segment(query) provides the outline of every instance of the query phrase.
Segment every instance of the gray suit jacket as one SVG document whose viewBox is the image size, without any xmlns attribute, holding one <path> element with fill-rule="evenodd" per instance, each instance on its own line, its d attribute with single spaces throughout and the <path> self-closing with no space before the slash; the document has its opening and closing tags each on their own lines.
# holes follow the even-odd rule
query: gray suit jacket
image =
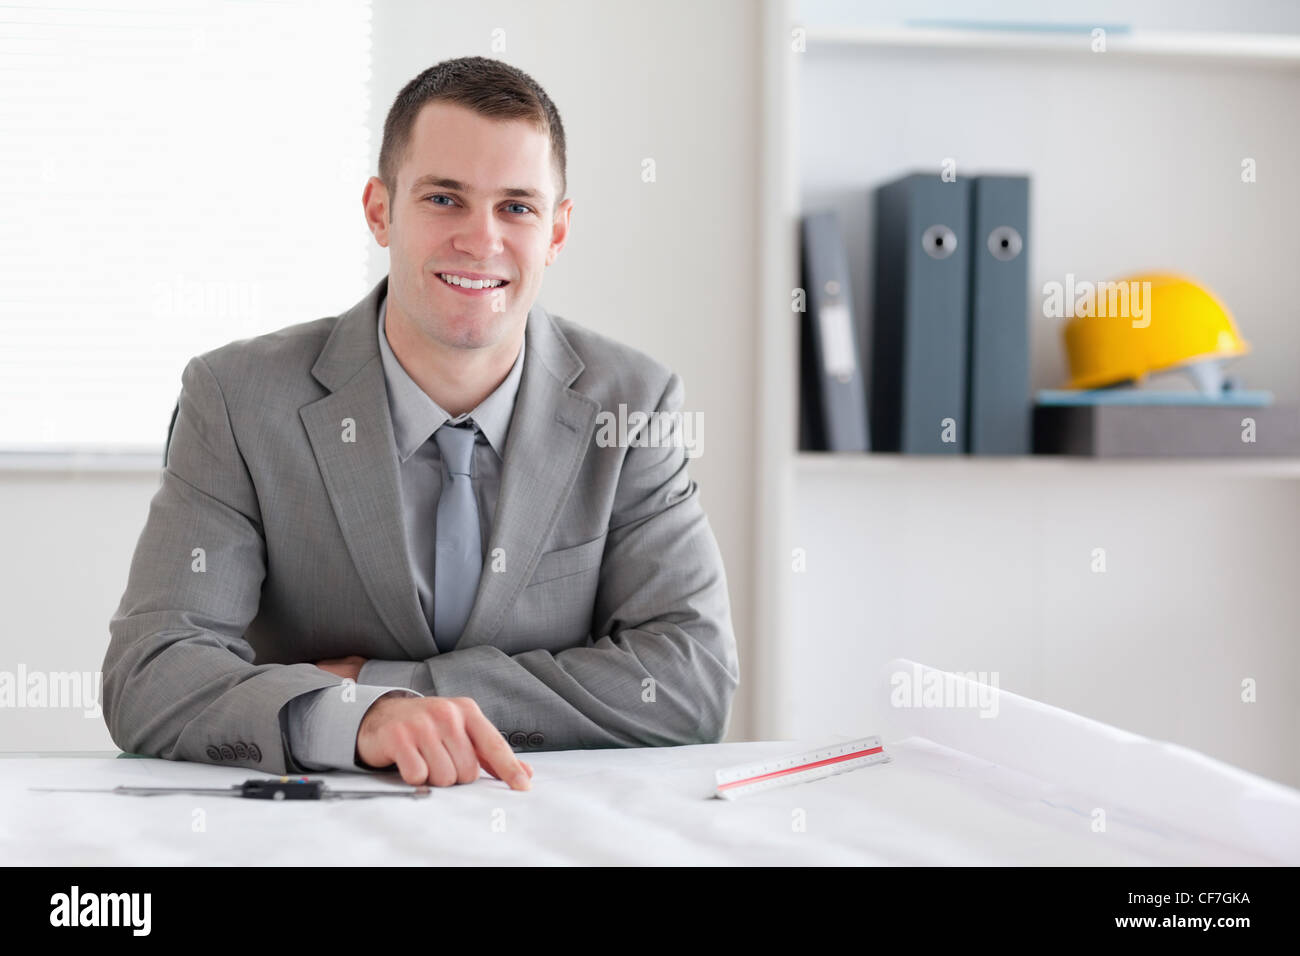
<svg viewBox="0 0 1300 956">
<path fill-rule="evenodd" d="M 684 396 L 680 378 L 652 358 L 534 306 L 527 317 L 529 342 L 505 454 L 500 494 L 476 601 L 456 648 L 439 654 L 421 609 L 405 545 L 394 438 L 376 332 L 378 302 L 388 286 L 386 278 L 350 311 L 230 344 L 191 359 L 186 366 L 165 468 L 135 552 L 103 665 L 103 711 L 113 741 L 129 752 L 299 774 L 288 747 L 286 703 L 300 694 L 342 683 L 312 662 L 356 653 L 373 661 L 384 683 L 438 696 L 471 697 L 518 751 L 718 742 L 725 734 L 739 671 L 724 569 L 681 443 L 646 440 L 615 444 L 597 441 L 598 412 L 677 412 Z"/>
</svg>

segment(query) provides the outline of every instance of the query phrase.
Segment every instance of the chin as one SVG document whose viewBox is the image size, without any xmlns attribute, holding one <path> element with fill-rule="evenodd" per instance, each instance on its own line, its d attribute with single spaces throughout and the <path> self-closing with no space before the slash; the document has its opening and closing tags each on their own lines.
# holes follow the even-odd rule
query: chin
<svg viewBox="0 0 1300 956">
<path fill-rule="evenodd" d="M 504 326 L 498 324 L 479 322 L 462 323 L 454 323 L 442 329 L 439 338 L 449 347 L 464 349 L 476 349 L 490 346 L 499 341 Z"/>
</svg>

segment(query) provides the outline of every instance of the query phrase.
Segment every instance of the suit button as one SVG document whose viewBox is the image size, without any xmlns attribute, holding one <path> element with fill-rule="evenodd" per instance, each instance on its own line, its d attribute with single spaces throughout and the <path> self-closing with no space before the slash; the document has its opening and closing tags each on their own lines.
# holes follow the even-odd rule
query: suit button
<svg viewBox="0 0 1300 956">
<path fill-rule="evenodd" d="M 541 747 L 545 741 L 544 735 L 538 731 L 528 735 L 527 742 L 530 747 Z"/>
<path fill-rule="evenodd" d="M 259 747 L 255 744 L 249 743 L 247 747 L 249 758 L 254 762 L 260 762 L 262 759 L 262 754 Z"/>
<path fill-rule="evenodd" d="M 216 762 L 220 761 L 222 758 L 221 754 L 217 747 L 213 746 L 208 746 L 205 751 L 207 756 L 211 761 Z"/>
<path fill-rule="evenodd" d="M 234 749 L 236 756 L 239 760 L 247 760 L 249 756 L 248 747 L 242 742 L 237 741 L 234 745 Z"/>
<path fill-rule="evenodd" d="M 512 747 L 522 747 L 526 745 L 528 739 L 526 734 L 520 731 L 517 731 L 510 734 L 509 741 Z"/>
<path fill-rule="evenodd" d="M 224 744 L 220 746 L 220 753 L 223 760 L 231 760 L 235 759 L 235 751 L 231 746 Z"/>
</svg>

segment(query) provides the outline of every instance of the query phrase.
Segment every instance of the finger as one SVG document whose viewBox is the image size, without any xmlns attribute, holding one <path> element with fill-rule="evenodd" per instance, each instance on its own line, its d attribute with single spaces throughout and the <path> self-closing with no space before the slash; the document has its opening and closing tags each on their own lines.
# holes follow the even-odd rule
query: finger
<svg viewBox="0 0 1300 956">
<path fill-rule="evenodd" d="M 442 738 L 442 742 L 452 761 L 457 775 L 457 783 L 470 783 L 479 778 L 479 762 L 471 742 L 463 727 L 446 731 Z"/>
<path fill-rule="evenodd" d="M 396 763 L 399 773 L 406 784 L 414 786 L 426 785 L 429 773 L 428 766 L 417 747 L 408 740 L 397 744 L 393 749 L 392 761 Z"/>
<path fill-rule="evenodd" d="M 448 787 L 457 783 L 458 777 L 455 765 L 440 736 L 430 727 L 427 734 L 422 732 L 419 741 L 420 752 L 429 768 L 428 783 L 438 787 Z"/>
<path fill-rule="evenodd" d="M 488 762 L 479 755 L 476 747 L 476 756 L 479 761 L 482 770 L 495 779 L 500 779 Z M 471 742 L 473 745 L 473 739 L 471 736 Z"/>
<path fill-rule="evenodd" d="M 533 768 L 526 761 L 520 760 L 520 764 L 524 767 L 530 778 L 533 776 L 534 772 Z M 483 764 L 483 769 L 495 779 L 500 779 L 490 768 Z"/>
<path fill-rule="evenodd" d="M 530 777 L 502 735 L 476 707 L 466 713 L 465 727 L 482 765 L 497 778 L 507 782 L 513 789 L 530 789 Z"/>
</svg>

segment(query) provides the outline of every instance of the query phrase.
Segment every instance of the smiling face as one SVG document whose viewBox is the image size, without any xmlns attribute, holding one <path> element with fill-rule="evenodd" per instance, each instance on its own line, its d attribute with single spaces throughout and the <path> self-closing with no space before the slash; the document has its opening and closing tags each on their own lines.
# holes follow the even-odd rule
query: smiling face
<svg viewBox="0 0 1300 956">
<path fill-rule="evenodd" d="M 525 121 L 491 119 L 453 103 L 434 101 L 423 105 L 413 126 L 409 146 L 397 172 L 394 196 L 377 177 L 369 180 L 363 197 L 368 224 L 380 245 L 390 249 L 388 322 L 407 322 L 432 345 L 448 349 L 506 349 L 516 342 L 540 289 L 545 268 L 554 261 L 566 240 L 572 201 L 567 199 L 554 209 L 558 186 L 548 136 Z M 442 279 L 448 275 L 464 277 L 455 285 Z M 492 289 L 489 280 L 499 280 L 504 284 Z M 482 288 L 467 287 L 472 282 L 484 284 Z"/>
</svg>

